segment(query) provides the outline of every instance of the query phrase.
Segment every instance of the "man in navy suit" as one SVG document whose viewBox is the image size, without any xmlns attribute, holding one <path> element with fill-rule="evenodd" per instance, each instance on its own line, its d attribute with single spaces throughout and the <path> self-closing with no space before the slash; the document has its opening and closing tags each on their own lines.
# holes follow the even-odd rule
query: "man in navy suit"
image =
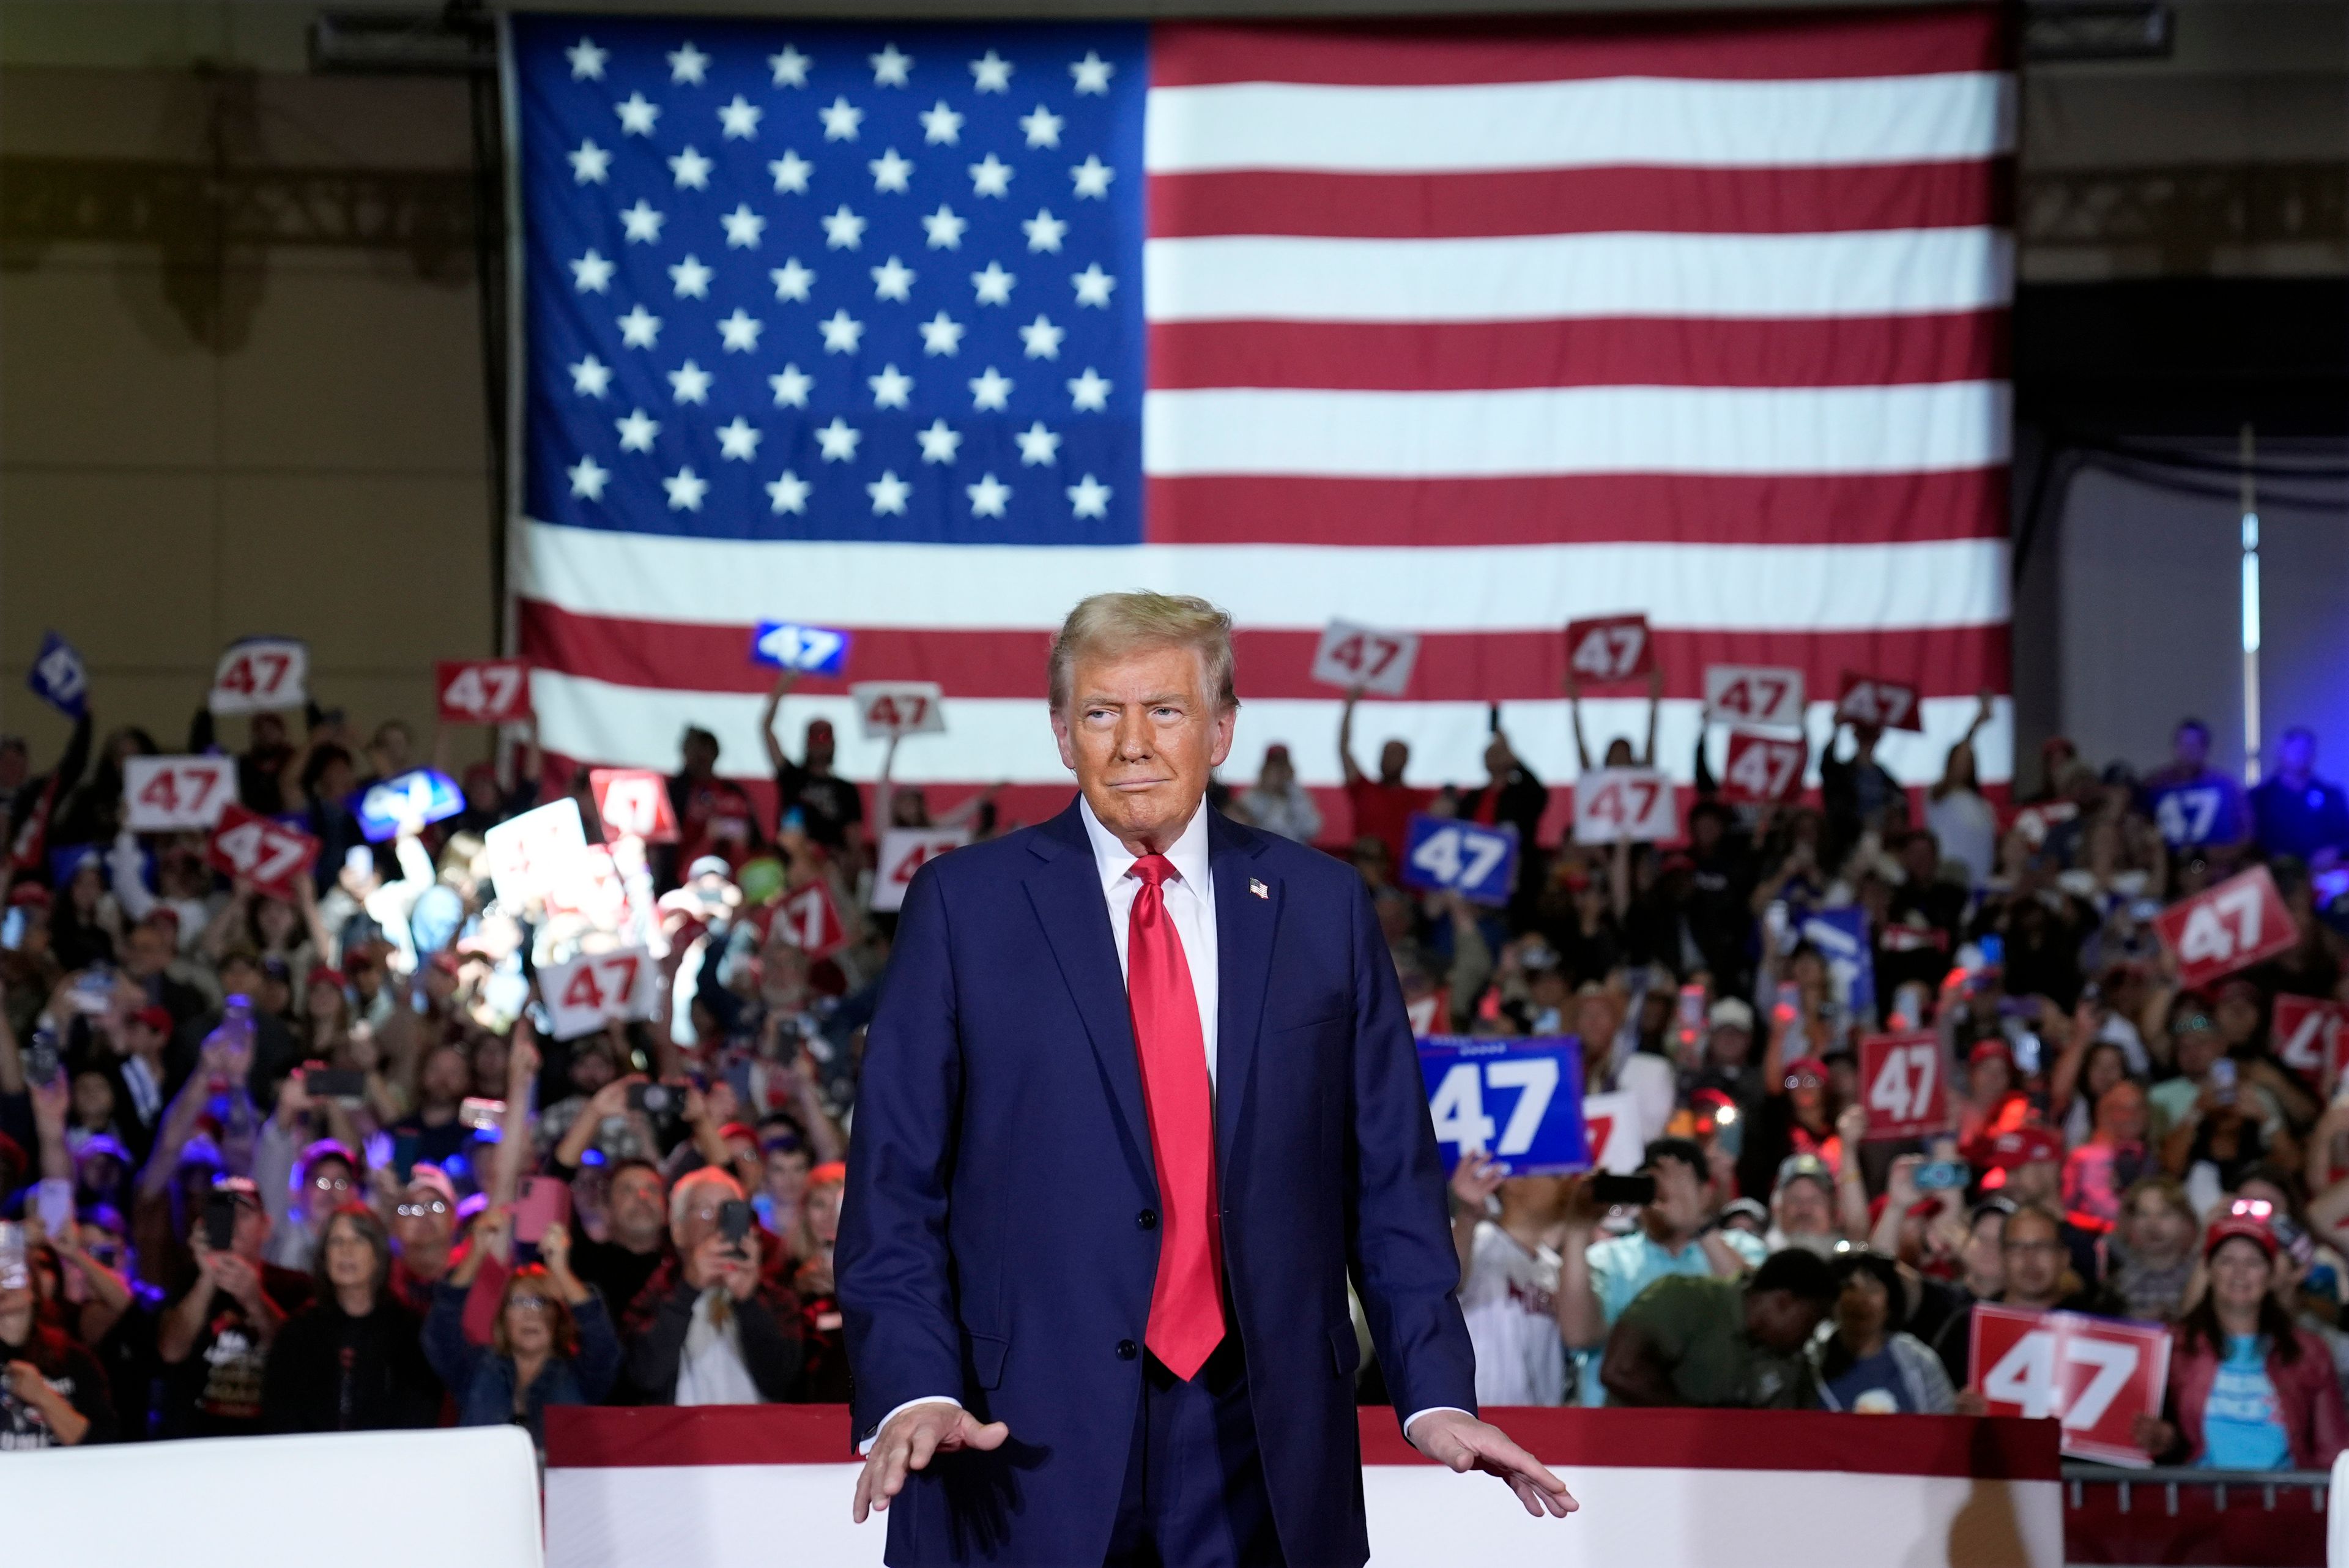
<svg viewBox="0 0 2349 1568">
<path fill-rule="evenodd" d="M 886 1560 L 898 1568 L 937 1563 L 1359 1566 L 1367 1558 L 1347 1283 L 1354 1282 L 1407 1438 L 1435 1461 L 1501 1477 L 1535 1515 L 1575 1508 L 1561 1480 L 1475 1412 L 1473 1354 L 1454 1293 L 1459 1272 L 1415 1051 L 1391 961 L 1362 885 L 1342 861 L 1232 823 L 1203 805 L 1210 771 L 1227 755 L 1237 712 L 1228 617 L 1196 598 L 1121 593 L 1079 604 L 1053 644 L 1050 670 L 1050 721 L 1081 798 L 1053 821 L 936 859 L 910 886 L 864 1063 L 835 1264 L 854 1383 L 854 1430 L 866 1454 L 854 1510 L 891 1509 Z"/>
</svg>

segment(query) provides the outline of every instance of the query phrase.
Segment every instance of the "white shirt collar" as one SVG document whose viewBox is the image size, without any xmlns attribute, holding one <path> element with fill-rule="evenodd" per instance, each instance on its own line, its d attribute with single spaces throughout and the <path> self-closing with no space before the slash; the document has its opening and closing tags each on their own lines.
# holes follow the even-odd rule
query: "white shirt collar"
<svg viewBox="0 0 2349 1568">
<path fill-rule="evenodd" d="M 1183 831 L 1165 854 L 1178 878 L 1201 898 L 1208 897 L 1209 851 L 1206 806 L 1204 797 Z M 1081 793 L 1079 798 L 1080 810 L 1105 893 L 1125 878 L 1137 858 L 1100 822 Z"/>
</svg>

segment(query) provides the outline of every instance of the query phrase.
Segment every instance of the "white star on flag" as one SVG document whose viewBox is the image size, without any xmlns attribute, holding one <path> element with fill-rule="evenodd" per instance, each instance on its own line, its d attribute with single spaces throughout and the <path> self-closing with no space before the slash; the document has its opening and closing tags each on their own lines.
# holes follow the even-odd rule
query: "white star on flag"
<svg viewBox="0 0 2349 1568">
<path fill-rule="evenodd" d="M 850 317 L 843 308 L 838 308 L 833 317 L 818 324 L 824 339 L 826 352 L 853 353 L 857 349 L 864 324 Z"/>
<path fill-rule="evenodd" d="M 672 279 L 675 297 L 707 299 L 709 284 L 714 271 L 688 252 L 681 263 L 673 265 L 667 269 Z"/>
<path fill-rule="evenodd" d="M 765 488 L 771 498 L 771 510 L 777 514 L 803 514 L 812 485 L 787 468 L 779 478 L 766 484 Z"/>
<path fill-rule="evenodd" d="M 715 431 L 720 441 L 722 460 L 753 461 L 762 433 L 739 415 L 734 420 Z"/>
<path fill-rule="evenodd" d="M 609 52 L 594 44 L 592 39 L 583 36 L 580 41 L 564 51 L 570 63 L 573 80 L 599 80 L 603 78 L 605 63 Z"/>
<path fill-rule="evenodd" d="M 650 452 L 654 438 L 661 428 L 660 423 L 647 417 L 642 409 L 635 409 L 626 416 L 614 422 L 618 433 L 620 450 Z"/>
<path fill-rule="evenodd" d="M 726 232 L 729 248 L 757 248 L 767 220 L 750 210 L 746 203 L 740 203 L 734 212 L 721 216 L 721 223 Z"/>
<path fill-rule="evenodd" d="M 698 511 L 709 486 L 709 482 L 698 476 L 689 465 L 683 467 L 677 474 L 664 478 L 663 483 L 667 493 L 667 504 L 670 510 Z"/>
<path fill-rule="evenodd" d="M 779 407 L 805 408 L 814 383 L 812 377 L 798 369 L 795 364 L 787 364 L 782 371 L 768 378 L 774 395 L 774 404 Z"/>
<path fill-rule="evenodd" d="M 943 308 L 932 319 L 920 325 L 919 329 L 923 337 L 925 354 L 932 356 L 953 356 L 958 352 L 959 342 L 966 329 L 962 325 L 952 320 Z"/>
<path fill-rule="evenodd" d="M 1032 323 L 1018 329 L 1024 342 L 1026 358 L 1056 359 L 1065 330 L 1052 324 L 1040 313 Z"/>
<path fill-rule="evenodd" d="M 591 248 L 585 254 L 569 264 L 574 274 L 574 287 L 577 292 L 593 292 L 600 294 L 606 292 L 615 271 L 615 264 Z"/>
<path fill-rule="evenodd" d="M 972 379 L 968 383 L 974 396 L 974 410 L 981 411 L 1005 410 L 1008 406 L 1008 397 L 1015 383 L 1010 379 L 1003 376 L 990 365 L 980 377 Z"/>
<path fill-rule="evenodd" d="M 982 58 L 969 62 L 969 67 L 975 78 L 975 90 L 978 92 L 1008 92 L 1009 79 L 1015 68 L 1011 63 L 1001 58 L 991 47 Z"/>
<path fill-rule="evenodd" d="M 608 389 L 613 369 L 590 354 L 569 367 L 574 381 L 575 394 L 601 399 Z"/>
<path fill-rule="evenodd" d="M 927 234 L 927 244 L 932 248 L 958 249 L 962 235 L 968 226 L 968 221 L 953 213 L 949 206 L 942 203 L 938 211 L 921 219 Z"/>
<path fill-rule="evenodd" d="M 925 128 L 925 140 L 926 144 L 957 145 L 959 130 L 966 118 L 950 108 L 944 99 L 938 99 L 931 109 L 924 112 L 918 118 Z"/>
<path fill-rule="evenodd" d="M 673 388 L 674 400 L 679 403 L 706 404 L 709 389 L 714 379 L 711 373 L 699 368 L 694 360 L 688 358 L 678 369 L 667 374 Z"/>
<path fill-rule="evenodd" d="M 1081 95 L 1089 94 L 1106 95 L 1109 89 L 1109 81 L 1115 69 L 1114 64 L 1101 59 L 1096 52 L 1089 50 L 1083 60 L 1072 63 L 1069 67 L 1075 83 L 1074 90 Z"/>
<path fill-rule="evenodd" d="M 916 433 L 922 448 L 922 461 L 926 463 L 953 463 L 962 436 L 948 426 L 942 418 L 938 418 L 928 427 Z"/>
<path fill-rule="evenodd" d="M 1066 122 L 1062 118 L 1053 114 L 1047 107 L 1040 103 L 1031 113 L 1019 119 L 1019 123 L 1026 133 L 1026 145 L 1030 149 L 1059 147 L 1061 130 Z"/>
<path fill-rule="evenodd" d="M 979 305 L 1007 305 L 1017 275 L 1003 271 L 999 262 L 991 261 L 983 272 L 970 275 Z"/>
<path fill-rule="evenodd" d="M 778 300 L 805 302 L 810 299 L 810 287 L 816 275 L 813 270 L 804 266 L 793 256 L 781 268 L 770 269 Z"/>
<path fill-rule="evenodd" d="M 1061 242 L 1070 225 L 1066 221 L 1057 219 L 1046 209 L 1040 209 L 1035 218 L 1022 221 L 1021 225 L 1029 239 L 1029 248 L 1031 253 L 1058 252 L 1061 249 Z"/>
<path fill-rule="evenodd" d="M 874 177 L 875 191 L 881 192 L 905 192 L 908 188 L 908 181 L 915 165 L 895 152 L 895 148 L 888 148 L 881 159 L 870 161 L 867 166 Z"/>
<path fill-rule="evenodd" d="M 626 315 L 616 319 L 621 329 L 623 347 L 650 348 L 656 347 L 662 318 L 649 314 L 639 302 Z"/>
<path fill-rule="evenodd" d="M 832 105 L 818 111 L 824 126 L 825 140 L 854 140 L 857 139 L 859 126 L 863 118 L 863 111 L 849 104 L 843 97 L 837 97 Z"/>
<path fill-rule="evenodd" d="M 704 190 L 708 188 L 709 174 L 714 165 L 712 161 L 688 144 L 681 152 L 667 161 L 673 172 L 675 186 L 680 189 Z"/>
<path fill-rule="evenodd" d="M 1012 493 L 1010 487 L 999 482 L 992 472 L 987 472 L 978 483 L 966 487 L 975 516 L 1002 517 Z"/>
<path fill-rule="evenodd" d="M 773 177 L 775 191 L 779 193 L 803 193 L 807 192 L 809 176 L 814 167 L 812 162 L 798 156 L 793 151 L 786 150 L 782 158 L 770 161 L 768 166 Z"/>
<path fill-rule="evenodd" d="M 1084 163 L 1071 168 L 1076 199 L 1105 199 L 1114 172 L 1111 167 L 1102 163 L 1097 155 L 1089 155 Z"/>
<path fill-rule="evenodd" d="M 891 255 L 884 265 L 868 269 L 874 282 L 876 297 L 885 300 L 909 301 L 911 285 L 916 275 L 914 270 L 904 265 L 896 256 Z"/>
<path fill-rule="evenodd" d="M 907 407 L 914 382 L 911 377 L 900 371 L 890 362 L 879 373 L 867 378 L 876 409 L 904 409 Z"/>
<path fill-rule="evenodd" d="M 805 88 L 807 80 L 807 69 L 812 58 L 788 44 L 781 53 L 768 57 L 772 78 L 771 86 L 778 87 Z"/>
<path fill-rule="evenodd" d="M 1113 384 L 1100 375 L 1089 365 L 1079 378 L 1070 379 L 1067 383 L 1075 410 L 1081 411 L 1105 411 L 1108 394 Z"/>
<path fill-rule="evenodd" d="M 570 493 L 574 497 L 599 502 L 605 485 L 610 476 L 609 471 L 597 464 L 591 456 L 583 455 L 578 463 L 566 470 L 571 483 Z"/>
<path fill-rule="evenodd" d="M 1001 197 L 1007 194 L 1013 170 L 990 151 L 980 163 L 969 165 L 968 171 L 973 181 L 975 195 L 982 197 L 990 196 Z"/>
<path fill-rule="evenodd" d="M 828 248 L 854 250 L 861 247 L 861 238 L 867 221 L 854 213 L 843 203 L 833 213 L 820 220 L 826 233 Z"/>
<path fill-rule="evenodd" d="M 822 458 L 825 461 L 852 462 L 861 433 L 836 415 L 830 424 L 820 428 L 814 432 L 819 441 Z"/>
<path fill-rule="evenodd" d="M 641 92 L 632 92 L 629 98 L 614 106 L 620 119 L 623 135 L 651 135 L 661 109 L 643 98 Z"/>
<path fill-rule="evenodd" d="M 1116 278 L 1102 272 L 1098 263 L 1093 263 L 1082 273 L 1071 275 L 1077 304 L 1081 306 L 1091 306 L 1107 308 Z"/>
<path fill-rule="evenodd" d="M 624 237 L 630 243 L 657 243 L 666 215 L 651 208 L 641 197 L 636 203 L 620 213 L 624 225 Z"/>
<path fill-rule="evenodd" d="M 739 306 L 728 317 L 720 319 L 718 324 L 721 334 L 723 352 L 755 352 L 762 325 L 761 320 L 750 317 Z"/>
<path fill-rule="evenodd" d="M 1020 448 L 1022 466 L 1052 465 L 1056 461 L 1056 452 L 1061 438 L 1038 421 L 1027 431 L 1015 433 L 1014 439 Z"/>
<path fill-rule="evenodd" d="M 873 514 L 903 514 L 912 489 L 910 483 L 896 477 L 892 470 L 885 470 L 879 480 L 868 483 L 865 487 L 872 499 Z"/>
<path fill-rule="evenodd" d="M 582 146 L 566 155 L 574 169 L 575 183 L 607 183 L 609 165 L 612 154 L 589 139 L 583 139 Z"/>
<path fill-rule="evenodd" d="M 1100 483 L 1092 473 L 1085 473 L 1079 484 L 1068 487 L 1066 492 L 1071 503 L 1075 517 L 1105 517 L 1107 504 L 1113 492 L 1109 486 Z"/>
<path fill-rule="evenodd" d="M 721 123 L 723 139 L 755 139 L 758 123 L 764 111 L 749 101 L 738 93 L 730 102 L 719 108 L 717 112 Z"/>
<path fill-rule="evenodd" d="M 868 57 L 868 62 L 874 70 L 875 86 L 902 87 L 908 85 L 908 74 L 913 57 L 902 53 L 892 41 L 886 45 L 882 52 Z"/>
<path fill-rule="evenodd" d="M 710 57 L 698 49 L 688 40 L 678 50 L 669 53 L 667 57 L 671 67 L 672 84 L 702 85 Z"/>
</svg>

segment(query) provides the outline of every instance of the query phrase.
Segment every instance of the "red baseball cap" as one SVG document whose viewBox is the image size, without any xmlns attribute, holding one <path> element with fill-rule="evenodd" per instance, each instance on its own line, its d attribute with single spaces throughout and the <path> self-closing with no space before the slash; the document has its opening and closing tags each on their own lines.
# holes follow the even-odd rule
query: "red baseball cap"
<svg viewBox="0 0 2349 1568">
<path fill-rule="evenodd" d="M 2044 1161 L 2060 1163 L 2065 1158 L 2065 1143 L 2060 1131 L 2043 1123 L 2028 1123 L 1999 1134 L 1990 1146 L 1987 1162 L 1994 1170 L 2010 1171 L 2023 1166 Z"/>
<path fill-rule="evenodd" d="M 311 969 L 306 978 L 306 986 L 312 988 L 323 985 L 339 989 L 346 985 L 346 978 L 341 971 L 328 965 L 317 964 Z"/>
<path fill-rule="evenodd" d="M 167 1036 L 172 1033 L 176 1023 L 168 1010 L 161 1006 L 150 1004 L 131 1014 L 131 1019 L 160 1033 Z"/>
<path fill-rule="evenodd" d="M 1805 1056 L 1786 1064 L 1784 1071 L 1786 1085 L 1792 1088 L 1796 1079 L 1806 1076 L 1812 1078 L 1817 1085 L 1824 1085 L 1829 1081 L 1829 1074 L 1826 1064 L 1817 1057 Z"/>
<path fill-rule="evenodd" d="M 2204 1244 L 2204 1255 L 2207 1261 L 2226 1241 L 2240 1238 L 2253 1241 L 2271 1262 L 2279 1251 L 2278 1241 L 2265 1215 L 2244 1211 L 2250 1205 L 2238 1203 L 2233 1210 L 2221 1216 L 2209 1227 Z"/>
<path fill-rule="evenodd" d="M 2012 1068 L 2014 1064 L 2012 1048 L 2002 1037 L 1994 1035 L 1977 1041 L 1969 1052 L 1968 1062 L 1970 1066 L 1988 1060 L 1996 1059 L 2003 1061 Z"/>
<path fill-rule="evenodd" d="M 10 890 L 8 902 L 11 906 L 47 908 L 51 902 L 51 894 L 47 888 L 36 883 L 26 882 L 16 885 Z"/>
</svg>

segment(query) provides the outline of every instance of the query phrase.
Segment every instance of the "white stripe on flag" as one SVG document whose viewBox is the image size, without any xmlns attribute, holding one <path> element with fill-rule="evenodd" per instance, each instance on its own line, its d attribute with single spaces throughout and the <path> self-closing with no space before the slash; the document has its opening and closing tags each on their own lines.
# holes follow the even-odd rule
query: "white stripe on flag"
<svg viewBox="0 0 2349 1568">
<path fill-rule="evenodd" d="M 2013 294 L 2013 248 L 2011 234 L 1984 226 L 1787 234 L 1603 233 L 1486 238 L 1401 240 L 1244 235 L 1153 239 L 1144 245 L 1144 310 L 1150 321 L 1263 320 L 1437 322 L 1656 317 L 1784 319 L 1975 311 L 2005 306 Z"/>
<path fill-rule="evenodd" d="M 1153 174 L 1257 168 L 1357 172 L 1497 171 L 1625 165 L 1755 168 L 1981 160 L 2013 151 L 2015 118 L 2011 78 L 1996 73 L 1949 73 L 1923 76 L 1767 81 L 1617 78 L 1567 81 L 1414 87 L 1371 87 L 1259 82 L 1152 88 L 1147 104 L 1144 163 Z"/>
<path fill-rule="evenodd" d="M 1614 387 L 1407 392 L 1240 388 L 1151 391 L 1143 399 L 1143 467 L 1152 475 L 1315 475 L 1406 479 L 1544 474 L 1641 473 L 1702 475 L 1899 473 L 1992 467 L 2007 462 L 2010 410 L 2005 383 L 1952 383 L 1798 389 Z"/>
<path fill-rule="evenodd" d="M 689 723 L 709 728 L 721 742 L 720 773 L 762 777 L 765 751 L 757 729 L 763 699 L 755 694 L 672 691 L 622 686 L 538 670 L 533 672 L 533 697 L 544 744 L 563 755 L 674 771 L 682 728 Z M 1001 781 L 1036 784 L 1066 782 L 1041 699 L 960 699 L 945 700 L 946 734 L 908 737 L 899 747 L 892 776 L 904 783 Z M 1355 722 L 1358 751 L 1368 758 L 1389 738 L 1405 739 L 1413 750 L 1413 783 L 1429 785 L 1473 779 L 1487 736 L 1486 708 L 1475 702 L 1372 702 L 1363 705 Z M 1326 787 L 1341 784 L 1335 748 L 1340 705 L 1337 700 L 1250 700 L 1245 690 L 1228 776 L 1252 779 L 1268 743 L 1288 742 L 1303 782 Z M 1889 732 L 1878 755 L 1903 784 L 1926 784 L 1940 777 L 1947 750 L 1971 723 L 1979 700 L 1971 696 L 1928 699 L 1920 705 L 1924 733 Z M 1552 785 L 1570 781 L 1577 770 L 1565 702 L 1550 701 L 1504 703 L 1503 722 L 1515 750 Z M 842 773 L 862 782 L 877 776 L 885 747 L 863 737 L 846 696 L 792 696 L 789 723 L 823 717 L 834 722 Z M 1657 736 L 1660 766 L 1687 780 L 1702 708 L 1695 700 L 1669 700 L 1662 706 Z M 1604 698 L 1585 702 L 1585 726 L 1598 750 L 1618 734 L 1638 739 L 1647 722 L 1644 701 Z M 1983 779 L 2001 782 L 2011 774 L 2011 708 L 2003 698 L 1976 744 Z M 1820 701 L 1810 710 L 1815 749 L 1832 723 L 1832 704 Z M 1723 742 L 1713 742 L 1713 766 L 1721 769 Z"/>
<path fill-rule="evenodd" d="M 780 618 L 854 627 L 928 629 L 1056 629 L 1077 599 L 1101 589 L 1143 587 L 1208 597 L 1247 628 L 1319 629 L 1332 619 L 1432 631 L 1551 630 L 1578 617 L 1642 608 L 1659 628 L 1806 632 L 1905 629 L 2003 623 L 2009 613 L 2007 541 L 1989 538 L 1869 545 L 1687 545 L 1639 542 L 1516 546 L 1350 548 L 1298 545 L 1005 546 L 697 539 L 525 524 L 518 593 L 580 614 L 731 627 Z"/>
</svg>

